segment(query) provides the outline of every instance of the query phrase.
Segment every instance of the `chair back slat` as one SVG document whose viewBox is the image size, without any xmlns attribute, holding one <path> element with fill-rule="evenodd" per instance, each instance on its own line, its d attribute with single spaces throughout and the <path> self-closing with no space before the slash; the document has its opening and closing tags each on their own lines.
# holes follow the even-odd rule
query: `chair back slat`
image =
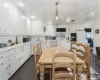
<svg viewBox="0 0 100 80">
<path fill-rule="evenodd" d="M 55 68 L 69 68 L 73 69 L 73 64 L 68 64 L 64 63 L 66 64 L 62 63 L 64 64 L 60 63 L 59 64 L 55 64 Z"/>
<path fill-rule="evenodd" d="M 59 79 L 62 78 L 62 79 L 66 77 L 66 78 L 69 78 L 75 80 L 75 74 L 76 74 L 76 54 L 74 50 L 73 54 L 70 53 L 53 53 L 53 80 L 55 80 L 59 78 Z M 57 68 L 66 68 L 67 69 L 67 68 L 74 69 L 72 70 L 73 71 L 72 74 L 69 73 L 65 73 L 61 71 L 61 73 L 60 74 L 56 74 L 57 73 L 56 70 Z M 62 57 L 62 58 L 65 57 L 65 58 L 69 58 L 73 60 L 73 63 L 63 63 L 63 62 L 56 62 L 56 60 L 57 58 Z M 72 74 L 74 74 L 72 75 Z"/>
<path fill-rule="evenodd" d="M 73 54 L 67 53 L 68 54 L 64 53 L 56 53 L 54 56 L 54 58 L 61 57 L 67 57 L 74 58 Z"/>
</svg>

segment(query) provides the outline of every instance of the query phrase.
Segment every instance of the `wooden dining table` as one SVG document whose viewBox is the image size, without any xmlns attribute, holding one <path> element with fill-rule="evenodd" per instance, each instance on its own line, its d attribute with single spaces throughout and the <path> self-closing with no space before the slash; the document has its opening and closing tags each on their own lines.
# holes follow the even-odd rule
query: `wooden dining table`
<svg viewBox="0 0 100 80">
<path fill-rule="evenodd" d="M 42 54 L 38 62 L 40 66 L 40 80 L 44 80 L 44 72 L 45 68 L 49 68 L 52 69 L 53 67 L 53 60 L 52 57 L 53 59 L 53 54 L 57 52 L 65 53 L 69 53 L 72 54 L 74 53 L 70 51 L 65 49 L 66 48 L 49 47 L 44 49 L 43 48 Z M 84 62 L 84 61 L 77 57 L 76 58 L 76 71 L 77 77 L 76 75 L 76 80 L 81 80 L 82 64 L 83 66 Z M 58 59 L 57 58 L 56 62 L 62 62 L 69 63 L 73 63 L 73 60 L 70 58 L 66 58 L 62 57 Z"/>
</svg>

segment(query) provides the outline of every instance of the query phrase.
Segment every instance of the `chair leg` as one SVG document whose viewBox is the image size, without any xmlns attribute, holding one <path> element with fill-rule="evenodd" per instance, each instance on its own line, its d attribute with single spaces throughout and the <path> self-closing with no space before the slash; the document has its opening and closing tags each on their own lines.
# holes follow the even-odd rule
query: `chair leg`
<svg viewBox="0 0 100 80">
<path fill-rule="evenodd" d="M 50 80 L 52 80 L 52 71 L 50 69 Z"/>
</svg>

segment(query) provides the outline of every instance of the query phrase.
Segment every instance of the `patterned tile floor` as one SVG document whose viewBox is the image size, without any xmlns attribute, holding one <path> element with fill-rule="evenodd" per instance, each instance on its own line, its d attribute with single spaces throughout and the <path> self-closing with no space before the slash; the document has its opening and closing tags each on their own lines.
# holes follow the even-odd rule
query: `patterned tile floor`
<svg viewBox="0 0 100 80">
<path fill-rule="evenodd" d="M 98 77 L 98 76 L 95 71 L 91 68 L 90 72 L 91 70 L 91 80 L 100 80 Z M 83 73 L 82 76 L 82 80 L 86 80 L 86 74 Z"/>
</svg>

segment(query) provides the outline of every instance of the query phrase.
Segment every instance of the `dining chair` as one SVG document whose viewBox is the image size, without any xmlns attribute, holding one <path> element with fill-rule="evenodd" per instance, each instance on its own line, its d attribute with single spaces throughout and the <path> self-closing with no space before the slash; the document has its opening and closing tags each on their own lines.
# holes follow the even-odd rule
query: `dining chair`
<svg viewBox="0 0 100 80">
<path fill-rule="evenodd" d="M 85 72 L 87 76 L 88 79 L 86 80 L 90 80 L 90 46 L 88 44 L 87 46 L 81 43 L 79 43 L 73 42 L 71 45 L 71 46 L 76 45 L 77 45 L 77 49 L 75 46 L 73 47 L 75 48 L 71 47 L 71 51 L 76 50 L 78 52 L 76 52 L 78 57 L 83 60 L 84 60 L 85 64 L 83 64 L 83 69 L 82 67 L 83 72 Z"/>
<path fill-rule="evenodd" d="M 53 67 L 52 80 L 75 80 L 76 76 L 76 53 L 74 52 L 73 54 L 67 53 L 56 53 L 54 54 L 53 52 Z M 59 60 L 60 56 L 61 58 L 65 57 L 63 58 L 69 58 L 73 60 L 73 63 L 66 63 L 60 62 L 56 62 L 58 57 Z"/>
<path fill-rule="evenodd" d="M 83 65 L 83 72 L 86 72 L 87 76 L 87 80 L 90 80 L 90 46 L 88 44 L 87 46 L 81 43 L 79 43 L 78 46 L 78 52 L 77 50 L 78 57 L 82 59 L 83 61 L 84 59 L 85 65 Z M 81 52 L 81 56 L 80 54 Z"/>
<path fill-rule="evenodd" d="M 77 51 L 78 49 L 78 43 L 73 41 L 72 43 L 71 41 L 71 47 L 70 51 L 75 50 Z"/>
<path fill-rule="evenodd" d="M 40 73 L 40 64 L 39 66 L 38 61 L 41 55 L 39 55 L 40 49 L 39 50 L 40 44 L 41 43 L 37 44 L 34 46 L 34 56 L 35 68 L 35 80 L 39 79 L 41 77 L 37 75 L 41 74 Z M 50 75 L 50 79 L 51 77 L 51 70 L 49 69 L 45 69 L 45 73 L 49 73 Z"/>
<path fill-rule="evenodd" d="M 42 46 L 40 41 L 37 45 L 38 45 L 38 54 L 41 55 L 42 53 Z"/>
</svg>

